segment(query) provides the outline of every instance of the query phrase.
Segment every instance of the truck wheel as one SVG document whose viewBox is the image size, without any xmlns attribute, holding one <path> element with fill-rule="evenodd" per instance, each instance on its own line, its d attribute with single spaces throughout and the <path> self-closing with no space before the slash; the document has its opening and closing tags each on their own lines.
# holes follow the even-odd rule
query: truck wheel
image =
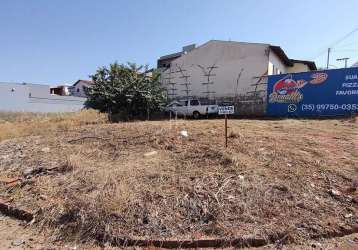
<svg viewBox="0 0 358 250">
<path fill-rule="evenodd" d="M 193 118 L 195 119 L 199 119 L 200 117 L 200 113 L 198 111 L 194 111 L 193 114 Z"/>
</svg>

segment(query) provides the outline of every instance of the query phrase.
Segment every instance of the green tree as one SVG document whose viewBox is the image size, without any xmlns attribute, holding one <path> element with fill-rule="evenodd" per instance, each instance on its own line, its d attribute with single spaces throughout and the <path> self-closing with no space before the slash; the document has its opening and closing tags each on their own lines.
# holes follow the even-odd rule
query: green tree
<svg viewBox="0 0 358 250">
<path fill-rule="evenodd" d="M 94 84 L 86 90 L 88 98 L 86 104 L 87 107 L 96 109 L 102 112 L 108 112 L 109 117 L 119 114 L 122 119 L 130 119 L 136 117 L 140 118 L 149 117 L 150 112 L 151 113 L 159 111 L 165 106 L 166 99 L 165 92 L 159 81 L 160 76 L 158 72 L 153 72 L 151 76 L 146 73 L 148 67 L 138 66 L 133 63 L 129 63 L 126 65 L 115 62 L 108 67 L 100 67 L 91 77 Z"/>
</svg>

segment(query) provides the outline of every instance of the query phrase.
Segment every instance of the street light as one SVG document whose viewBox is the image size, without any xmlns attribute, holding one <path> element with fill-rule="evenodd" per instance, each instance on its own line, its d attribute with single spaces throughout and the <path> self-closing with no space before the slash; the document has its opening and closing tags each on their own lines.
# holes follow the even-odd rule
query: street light
<svg viewBox="0 0 358 250">
<path fill-rule="evenodd" d="M 340 61 L 344 61 L 345 63 L 345 68 L 347 68 L 347 61 L 351 58 L 346 57 L 344 58 L 339 58 L 335 60 Z"/>
</svg>

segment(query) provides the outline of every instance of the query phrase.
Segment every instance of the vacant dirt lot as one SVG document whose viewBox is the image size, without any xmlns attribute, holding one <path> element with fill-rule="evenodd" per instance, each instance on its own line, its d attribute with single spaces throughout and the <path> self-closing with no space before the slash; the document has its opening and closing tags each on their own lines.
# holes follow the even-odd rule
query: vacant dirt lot
<svg viewBox="0 0 358 250">
<path fill-rule="evenodd" d="M 0 142 L 0 164 L 2 183 L 0 187 L 0 198 L 17 207 L 35 214 L 34 227 L 43 229 L 57 239 L 88 241 L 95 239 L 109 241 L 114 236 L 124 239 L 233 239 L 242 237 L 271 240 L 281 239 L 282 243 L 303 244 L 308 241 L 345 235 L 358 231 L 358 122 L 355 118 L 342 120 L 229 120 L 229 147 L 224 149 L 223 120 L 193 120 L 135 122 L 112 124 L 101 122 L 83 122 L 70 126 L 53 126 L 47 130 L 6 139 Z M 180 134 L 184 129 L 189 133 L 187 137 Z"/>
</svg>

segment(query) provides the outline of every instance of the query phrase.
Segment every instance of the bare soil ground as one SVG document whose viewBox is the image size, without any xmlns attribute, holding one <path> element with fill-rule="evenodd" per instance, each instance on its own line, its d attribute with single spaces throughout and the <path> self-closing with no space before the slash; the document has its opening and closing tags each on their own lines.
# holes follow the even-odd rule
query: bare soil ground
<svg viewBox="0 0 358 250">
<path fill-rule="evenodd" d="M 10 218 L 5 216 L 0 216 L 0 250 L 11 249 L 15 250 L 20 249 L 50 249 L 56 246 L 49 241 L 43 236 L 37 233 L 29 227 L 26 227 L 25 223 Z"/>
<path fill-rule="evenodd" d="M 41 250 L 72 250 L 78 249 L 79 250 L 97 250 L 101 249 L 110 250 L 122 249 L 123 248 L 109 246 L 102 248 L 94 243 L 84 244 L 80 244 L 77 242 L 71 242 L 55 241 L 55 242 L 39 232 L 36 228 L 28 226 L 27 224 L 10 218 L 5 216 L 0 216 L 0 250 L 6 250 L 10 249 L 13 250 L 34 249 Z M 300 244 L 283 245 L 282 249 L 298 250 L 307 249 L 320 249 L 331 250 L 335 249 L 354 250 L 358 248 L 358 234 L 353 234 L 342 237 L 328 239 L 308 241 Z M 254 249 L 260 250 L 277 249 L 277 244 L 271 244 Z M 130 249 L 137 250 L 141 249 L 150 250 L 160 250 L 160 248 L 148 247 L 143 248 L 139 247 L 127 247 Z M 233 248 L 224 248 L 228 250 Z"/>
<path fill-rule="evenodd" d="M 113 236 L 138 239 L 205 239 L 222 238 L 229 239 L 245 237 L 270 239 L 280 237 L 286 243 L 305 244 L 312 241 L 352 233 L 358 228 L 358 122 L 355 118 L 342 120 L 229 120 L 229 147 L 224 149 L 223 120 L 134 122 L 113 124 L 90 124 L 84 123 L 74 126 L 57 127 L 45 132 L 0 141 L 0 164 L 2 183 L 0 187 L 0 197 L 15 206 L 35 214 L 34 227 L 42 229 L 54 239 L 69 240 L 80 242 L 91 241 L 100 235 L 104 241 Z M 188 131 L 188 138 L 179 133 L 184 129 Z M 349 244 L 355 244 L 354 237 Z"/>
</svg>

